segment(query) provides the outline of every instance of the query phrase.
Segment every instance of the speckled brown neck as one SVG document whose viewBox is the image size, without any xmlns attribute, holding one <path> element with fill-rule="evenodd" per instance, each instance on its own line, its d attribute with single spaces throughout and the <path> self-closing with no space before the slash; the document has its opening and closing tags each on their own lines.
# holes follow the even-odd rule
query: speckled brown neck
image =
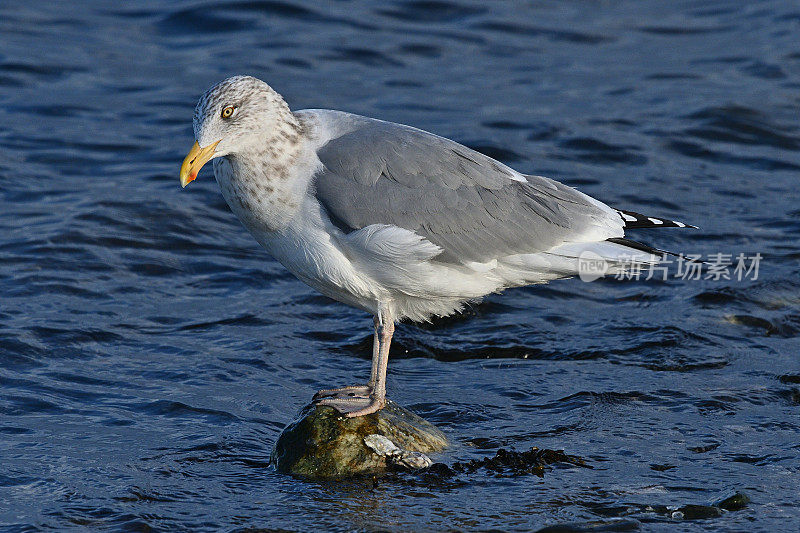
<svg viewBox="0 0 800 533">
<path fill-rule="evenodd" d="M 306 185 L 297 179 L 298 161 L 302 154 L 305 140 L 303 123 L 284 104 L 280 110 L 274 127 L 249 147 L 223 158 L 215 167 L 222 191 L 232 209 L 246 226 L 258 225 L 271 231 L 276 231 L 288 224 L 298 207 Z"/>
</svg>

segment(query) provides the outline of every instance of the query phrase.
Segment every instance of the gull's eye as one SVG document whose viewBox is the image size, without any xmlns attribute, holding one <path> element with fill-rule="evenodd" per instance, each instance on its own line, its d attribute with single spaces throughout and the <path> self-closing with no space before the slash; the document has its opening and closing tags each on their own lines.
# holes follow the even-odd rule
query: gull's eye
<svg viewBox="0 0 800 533">
<path fill-rule="evenodd" d="M 233 106 L 228 106 L 223 109 L 221 113 L 221 117 L 225 119 L 229 118 L 233 115 L 235 111 L 235 107 Z"/>
</svg>

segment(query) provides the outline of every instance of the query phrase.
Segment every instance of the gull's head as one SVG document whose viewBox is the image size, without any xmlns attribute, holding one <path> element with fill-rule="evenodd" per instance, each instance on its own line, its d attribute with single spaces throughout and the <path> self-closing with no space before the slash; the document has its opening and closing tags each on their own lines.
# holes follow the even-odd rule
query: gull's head
<svg viewBox="0 0 800 533">
<path fill-rule="evenodd" d="M 193 129 L 196 142 L 184 160 L 180 172 L 180 179 L 182 188 L 195 179 L 200 169 L 211 159 L 241 152 L 258 146 L 270 131 L 277 128 L 281 120 L 290 110 L 280 95 L 264 82 L 251 76 L 234 76 L 221 81 L 206 91 L 200 99 L 195 109 L 193 120 Z"/>
</svg>

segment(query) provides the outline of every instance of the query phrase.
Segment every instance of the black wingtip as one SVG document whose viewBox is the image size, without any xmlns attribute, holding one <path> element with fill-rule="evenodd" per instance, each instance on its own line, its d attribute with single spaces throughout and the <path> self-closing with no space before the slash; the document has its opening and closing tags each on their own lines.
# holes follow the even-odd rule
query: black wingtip
<svg viewBox="0 0 800 533">
<path fill-rule="evenodd" d="M 659 217 L 652 217 L 631 211 L 616 209 L 625 224 L 624 229 L 651 228 L 684 228 L 699 229 L 697 226 Z"/>
<path fill-rule="evenodd" d="M 709 263 L 700 259 L 687 256 L 683 254 L 660 249 L 640 242 L 625 238 L 608 238 L 607 241 L 643 252 L 661 256 L 663 261 L 668 256 L 676 257 L 688 262 L 708 265 Z"/>
</svg>

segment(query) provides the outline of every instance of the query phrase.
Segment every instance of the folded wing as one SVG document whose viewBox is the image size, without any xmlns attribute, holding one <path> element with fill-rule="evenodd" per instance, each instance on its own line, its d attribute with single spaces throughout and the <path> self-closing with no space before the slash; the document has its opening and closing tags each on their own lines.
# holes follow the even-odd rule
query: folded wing
<svg viewBox="0 0 800 533">
<path fill-rule="evenodd" d="M 622 236 L 624 222 L 618 212 L 574 189 L 544 177 L 523 175 L 495 160 L 450 140 L 410 127 L 340 112 L 306 111 L 325 123 L 326 130 L 332 132 L 331 139 L 317 150 L 323 167 L 314 180 L 315 194 L 335 225 L 347 233 L 375 224 L 394 225 L 417 233 L 442 249 L 436 260 L 451 262 L 484 262 L 504 256 L 542 252 L 570 242 L 594 242 Z"/>
</svg>

